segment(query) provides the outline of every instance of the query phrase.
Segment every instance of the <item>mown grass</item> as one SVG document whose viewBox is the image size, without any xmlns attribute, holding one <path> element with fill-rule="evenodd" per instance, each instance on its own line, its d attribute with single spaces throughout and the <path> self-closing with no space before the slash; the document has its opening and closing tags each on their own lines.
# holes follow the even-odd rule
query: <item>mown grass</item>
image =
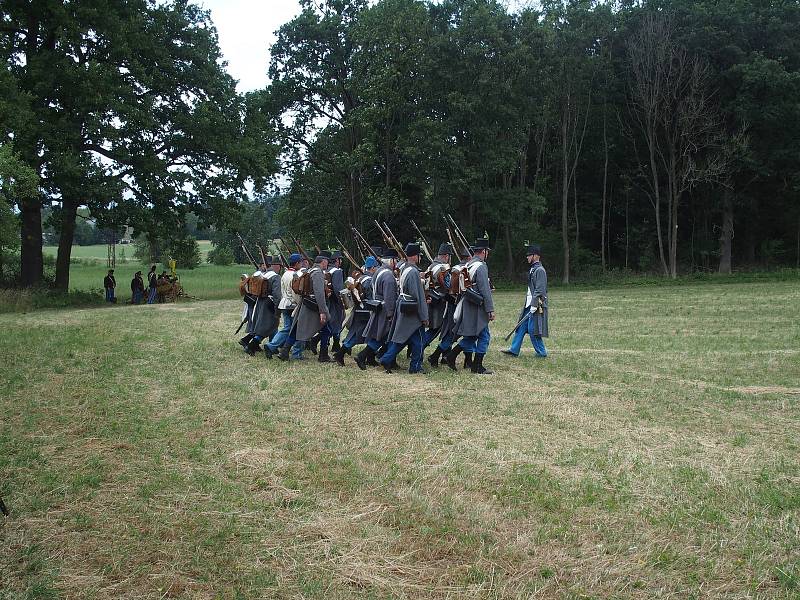
<svg viewBox="0 0 800 600">
<path fill-rule="evenodd" d="M 500 293 L 492 350 L 486 361 L 497 373 L 485 378 L 442 370 L 427 376 L 389 375 L 309 362 L 288 365 L 244 356 L 232 336 L 241 306 L 236 300 L 105 310 L 50 311 L 1 316 L 0 491 L 13 515 L 0 523 L 0 597 L 347 598 L 796 598 L 800 592 L 800 334 L 797 284 L 780 282 L 633 289 L 553 290 L 551 358 L 537 361 L 528 350 L 518 361 L 500 355 L 501 337 L 512 326 L 522 294 Z"/>
</svg>

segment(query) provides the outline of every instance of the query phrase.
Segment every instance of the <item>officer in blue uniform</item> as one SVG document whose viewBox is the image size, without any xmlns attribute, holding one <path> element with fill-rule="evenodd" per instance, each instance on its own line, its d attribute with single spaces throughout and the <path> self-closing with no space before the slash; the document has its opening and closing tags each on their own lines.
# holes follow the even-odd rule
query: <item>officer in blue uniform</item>
<svg viewBox="0 0 800 600">
<path fill-rule="evenodd" d="M 518 325 L 510 348 L 502 350 L 504 354 L 512 356 L 519 356 L 525 336 L 528 333 L 537 356 L 543 358 L 548 355 L 542 338 L 548 337 L 548 313 L 547 274 L 541 263 L 541 249 L 539 245 L 529 245 L 526 254 L 530 267 L 528 279 L 528 290 L 525 305 L 520 315 Z"/>
</svg>

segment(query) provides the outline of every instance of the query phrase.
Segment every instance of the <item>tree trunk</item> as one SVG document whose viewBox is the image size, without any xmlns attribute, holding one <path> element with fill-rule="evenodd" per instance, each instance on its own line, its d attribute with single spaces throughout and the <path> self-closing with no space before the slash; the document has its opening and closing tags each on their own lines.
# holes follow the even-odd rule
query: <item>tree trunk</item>
<svg viewBox="0 0 800 600">
<path fill-rule="evenodd" d="M 574 253 L 577 258 L 579 254 L 580 223 L 579 220 L 578 206 L 577 183 L 577 175 L 573 173 L 573 180 L 572 178 L 573 188 L 574 213 L 576 236 L 575 238 Z"/>
<path fill-rule="evenodd" d="M 625 260 L 625 269 L 628 270 L 629 266 L 629 191 L 626 191 L 625 196 Z"/>
<path fill-rule="evenodd" d="M 563 284 L 569 284 L 570 274 L 570 251 L 568 231 L 568 216 L 569 178 L 568 174 L 569 170 L 568 141 L 568 129 L 566 114 L 562 119 L 562 149 L 563 155 L 562 186 L 562 214 L 561 223 L 562 235 L 563 257 Z"/>
<path fill-rule="evenodd" d="M 21 200 L 20 204 L 21 220 L 21 259 L 20 280 L 23 286 L 31 286 L 41 283 L 43 276 L 42 231 L 41 208 L 41 202 L 38 198 Z"/>
<path fill-rule="evenodd" d="M 730 190 L 725 189 L 723 200 L 723 221 L 722 228 L 719 240 L 720 242 L 720 254 L 719 273 L 728 274 L 732 274 L 732 244 L 734 225 L 734 216 L 733 209 L 732 194 Z"/>
<path fill-rule="evenodd" d="M 655 131 L 648 131 L 648 143 L 649 149 L 651 174 L 653 187 L 655 216 L 659 251 L 659 256 L 664 274 L 667 275 L 669 272 L 664 253 L 660 208 L 660 184 L 655 153 Z"/>
<path fill-rule="evenodd" d="M 514 260 L 512 244 L 511 233 L 510 226 L 507 221 L 504 225 L 504 229 L 507 251 L 507 260 L 506 271 L 507 277 L 510 281 L 513 277 L 514 273 Z"/>
<path fill-rule="evenodd" d="M 671 206 L 671 214 L 672 236 L 670 242 L 670 272 L 671 278 L 675 279 L 677 276 L 677 257 L 678 217 L 678 198 L 676 197 L 672 199 Z"/>
<path fill-rule="evenodd" d="M 66 291 L 69 286 L 70 262 L 72 243 L 73 243 L 78 204 L 65 197 L 62 204 L 62 211 L 61 228 L 56 263 L 55 288 Z"/>
<path fill-rule="evenodd" d="M 603 116 L 603 131 L 604 153 L 604 166 L 603 179 L 602 202 L 601 235 L 601 256 L 602 268 L 605 273 L 607 267 L 606 260 L 606 216 L 607 194 L 607 180 L 609 156 L 608 148 L 606 118 L 606 114 L 604 109 Z"/>
</svg>

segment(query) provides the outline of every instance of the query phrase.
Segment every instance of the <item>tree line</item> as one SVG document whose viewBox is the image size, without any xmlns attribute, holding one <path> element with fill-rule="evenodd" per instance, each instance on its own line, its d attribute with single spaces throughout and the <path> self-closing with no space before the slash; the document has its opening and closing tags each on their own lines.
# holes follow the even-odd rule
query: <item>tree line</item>
<svg viewBox="0 0 800 600">
<path fill-rule="evenodd" d="M 443 215 L 450 212 L 475 235 L 487 233 L 495 250 L 493 260 L 511 277 L 520 267 L 520 250 L 526 240 L 542 242 L 550 263 L 567 283 L 574 272 L 590 275 L 613 268 L 656 271 L 675 277 L 680 270 L 703 269 L 730 272 L 733 265 L 776 265 L 800 261 L 800 67 L 800 3 L 793 1 L 658 0 L 642 1 L 545 0 L 537 7 L 510 13 L 501 3 L 487 0 L 446 0 L 434 3 L 415 0 L 303 2 L 304 12 L 281 28 L 271 53 L 269 97 L 292 182 L 281 213 L 285 223 L 296 231 L 317 230 L 322 238 L 345 233 L 350 222 L 368 229 L 374 218 L 388 221 L 401 238 L 413 238 L 409 214 L 438 241 L 442 235 Z"/>
<path fill-rule="evenodd" d="M 302 13 L 280 28 L 270 52 L 268 87 L 241 95 L 225 68 L 209 13 L 186 0 L 83 0 L 79 2 L 7 0 L 0 8 L 0 44 L 6 64 L 0 80 L 0 246 L 19 245 L 22 285 L 36 284 L 42 277 L 43 208 L 60 230 L 55 284 L 66 289 L 79 209 L 87 209 L 100 228 L 129 226 L 152 240 L 184 236 L 187 214 L 196 215 L 220 248 L 235 249 L 233 232 L 253 221 L 254 208 L 246 197 L 269 198 L 269 206 L 256 210 L 270 234 L 287 230 L 307 241 L 349 239 L 351 223 L 379 242 L 373 220 L 387 221 L 401 240 L 417 237 L 408 220 L 412 217 L 432 243 L 441 241 L 445 214 L 452 214 L 470 236 L 489 235 L 493 266 L 511 278 L 523 268 L 520 249 L 528 241 L 543 244 L 550 269 L 564 280 L 615 270 L 660 272 L 671 277 L 683 271 L 783 265 L 800 262 L 800 11 L 798 0 L 615 0 L 547 0 L 515 12 L 494 0 L 301 0 Z M 280 197 L 268 194 L 270 180 L 278 173 L 291 183 Z M 16 222 L 20 233 L 7 240 Z"/>
</svg>

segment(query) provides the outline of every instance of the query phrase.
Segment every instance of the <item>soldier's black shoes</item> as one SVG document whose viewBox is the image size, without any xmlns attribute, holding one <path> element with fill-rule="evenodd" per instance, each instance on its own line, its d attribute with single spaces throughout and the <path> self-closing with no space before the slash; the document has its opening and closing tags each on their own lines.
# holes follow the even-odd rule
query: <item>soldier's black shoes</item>
<svg viewBox="0 0 800 600">
<path fill-rule="evenodd" d="M 246 349 L 253 336 L 251 335 L 253 334 L 248 334 L 238 340 L 238 342 L 242 347 Z"/>
<path fill-rule="evenodd" d="M 344 360 L 345 350 L 346 349 L 341 348 L 334 352 L 334 358 L 337 364 L 338 364 L 343 367 L 345 366 Z"/>
<path fill-rule="evenodd" d="M 464 369 L 471 369 L 473 364 L 473 353 L 469 352 L 464 352 L 464 356 L 465 356 L 463 365 Z"/>
<path fill-rule="evenodd" d="M 457 369 L 456 362 L 457 356 L 461 353 L 463 349 L 460 345 L 455 345 L 444 357 L 444 361 L 451 370 L 456 371 Z"/>
<path fill-rule="evenodd" d="M 340 343 L 339 339 L 335 338 L 333 338 L 332 349 L 331 347 L 332 352 L 337 353 L 340 349 Z"/>
<path fill-rule="evenodd" d="M 427 358 L 428 363 L 433 367 L 439 367 L 439 360 L 442 354 L 441 349 L 437 347 L 433 353 Z"/>
<path fill-rule="evenodd" d="M 332 362 L 328 352 L 328 348 L 325 346 L 320 346 L 318 357 L 317 361 L 323 363 Z"/>
<path fill-rule="evenodd" d="M 352 348 L 345 348 L 343 347 L 342 349 L 344 353 L 350 356 L 352 356 Z"/>
<path fill-rule="evenodd" d="M 282 346 L 279 350 L 278 354 L 278 358 L 282 361 L 284 361 L 284 362 L 289 360 L 289 356 L 290 348 L 289 346 Z"/>
<path fill-rule="evenodd" d="M 486 354 L 475 353 L 474 359 L 472 363 L 471 371 L 476 374 L 490 375 L 494 372 L 484 367 L 483 364 L 483 360 Z"/>
<path fill-rule="evenodd" d="M 244 348 L 246 353 L 251 356 L 254 356 L 256 352 L 260 349 L 260 340 L 252 339 Z"/>
<path fill-rule="evenodd" d="M 365 365 L 372 367 L 378 367 L 382 365 L 376 360 L 376 356 L 378 356 L 373 352 L 372 352 L 367 356 Z"/>
<path fill-rule="evenodd" d="M 358 367 L 362 370 L 366 370 L 368 364 L 375 362 L 375 352 L 368 346 L 367 346 L 355 356 L 354 359 Z"/>
<path fill-rule="evenodd" d="M 272 359 L 274 353 L 266 344 L 264 347 L 263 345 L 263 351 L 266 359 Z"/>
<path fill-rule="evenodd" d="M 518 357 L 520 355 L 516 354 L 509 349 L 503 349 L 502 348 L 501 353 L 514 357 Z"/>
</svg>

